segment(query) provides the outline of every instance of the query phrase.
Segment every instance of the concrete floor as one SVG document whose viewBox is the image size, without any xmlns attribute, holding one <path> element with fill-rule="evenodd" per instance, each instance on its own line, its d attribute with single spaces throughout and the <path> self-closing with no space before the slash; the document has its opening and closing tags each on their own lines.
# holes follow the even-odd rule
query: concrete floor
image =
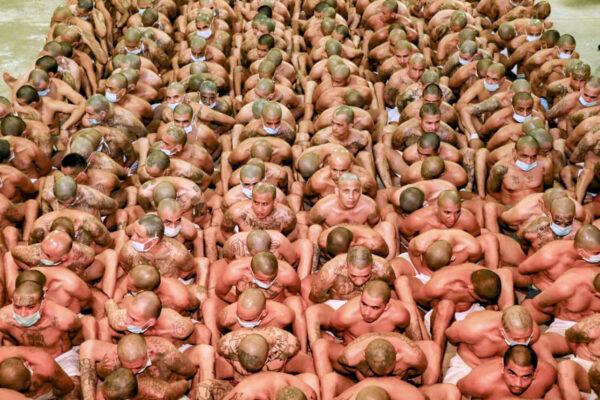
<svg viewBox="0 0 600 400">
<path fill-rule="evenodd" d="M 52 13 L 55 7 L 65 4 L 65 0 L 0 0 L 0 72 L 7 71 L 14 75 L 18 75 L 27 69 L 36 55 L 42 47 Z M 583 59 L 592 65 L 592 69 L 596 74 L 600 74 L 600 51 L 596 48 L 600 42 L 598 27 L 600 23 L 600 0 L 550 0 L 552 7 L 551 19 L 555 22 L 555 28 L 562 33 L 571 33 L 577 39 L 577 49 L 581 54 Z M 0 95 L 7 95 L 7 88 L 0 79 Z"/>
</svg>

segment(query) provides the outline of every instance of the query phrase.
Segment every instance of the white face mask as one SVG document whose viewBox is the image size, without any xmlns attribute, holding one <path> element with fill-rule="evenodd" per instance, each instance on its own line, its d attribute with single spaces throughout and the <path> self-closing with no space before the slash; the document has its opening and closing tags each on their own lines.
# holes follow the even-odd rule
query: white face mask
<svg viewBox="0 0 600 400">
<path fill-rule="evenodd" d="M 175 103 L 167 103 L 167 106 L 172 110 L 174 110 L 177 106 L 181 104 L 182 103 L 179 102 Z"/>
<path fill-rule="evenodd" d="M 164 230 L 164 234 L 167 236 L 172 238 L 177 236 L 179 233 L 181 229 L 181 227 L 182 226 L 178 225 L 175 227 L 169 227 L 165 226 Z"/>
<path fill-rule="evenodd" d="M 540 39 L 541 37 L 541 35 L 527 35 L 527 42 L 534 42 Z"/>
<path fill-rule="evenodd" d="M 259 288 L 264 289 L 268 289 L 275 283 L 276 279 L 272 280 L 274 281 L 267 282 L 261 281 L 253 277 L 253 283 L 257 285 Z"/>
<path fill-rule="evenodd" d="M 597 103 L 597 101 L 589 102 L 584 99 L 582 95 L 580 95 L 579 100 L 580 104 L 585 107 L 592 107 L 596 105 Z"/>
<path fill-rule="evenodd" d="M 582 257 L 584 261 L 588 262 L 589 263 L 597 264 L 600 263 L 600 254 L 596 254 L 585 258 L 587 257 Z"/>
<path fill-rule="evenodd" d="M 554 222 L 549 226 L 554 234 L 559 237 L 563 237 L 566 236 L 571 233 L 572 229 L 572 225 L 564 226 L 564 227 L 559 225 Z"/>
<path fill-rule="evenodd" d="M 41 264 L 45 266 L 56 266 L 61 264 L 62 262 L 60 261 L 54 262 L 51 260 L 43 258 L 42 258 L 39 260 L 40 264 Z"/>
<path fill-rule="evenodd" d="M 13 318 L 17 324 L 23 327 L 30 327 L 36 324 L 41 318 L 41 313 L 39 309 L 38 311 L 28 316 L 24 317 L 17 314 L 13 311 Z"/>
<path fill-rule="evenodd" d="M 190 134 L 193 130 L 193 125 L 191 124 L 189 125 L 184 127 L 184 130 L 186 134 Z"/>
<path fill-rule="evenodd" d="M 533 335 L 533 332 L 530 336 L 526 341 L 522 342 L 515 341 L 509 338 L 508 337 L 504 329 L 502 327 L 501 329 L 501 334 L 506 344 L 510 347 L 512 347 L 518 345 L 528 346 L 530 342 Z"/>
<path fill-rule="evenodd" d="M 492 84 L 488 83 L 484 78 L 483 82 L 484 88 L 489 92 L 494 92 L 498 90 L 500 85 L 497 83 Z"/>
<path fill-rule="evenodd" d="M 50 90 L 48 89 L 50 88 L 46 88 L 45 90 L 38 91 L 37 93 L 40 98 L 43 97 L 47 96 L 48 95 Z"/>
<path fill-rule="evenodd" d="M 207 105 L 210 109 L 214 109 L 216 107 L 217 103 L 217 101 L 214 101 L 214 102 L 208 105 Z"/>
<path fill-rule="evenodd" d="M 118 96 L 114 93 L 110 92 L 106 91 L 108 92 L 105 92 L 105 96 L 108 101 L 112 103 L 116 103 L 119 101 Z"/>
<path fill-rule="evenodd" d="M 143 45 L 142 45 L 137 48 L 133 50 L 130 50 L 126 48 L 126 52 L 129 54 L 138 55 L 142 53 L 143 51 Z"/>
<path fill-rule="evenodd" d="M 139 8 L 138 11 L 139 15 L 143 15 L 143 14 L 146 10 L 146 8 Z"/>
<path fill-rule="evenodd" d="M 559 59 L 570 59 L 572 55 L 569 53 L 559 52 Z"/>
<path fill-rule="evenodd" d="M 135 334 L 142 334 L 149 329 L 148 328 L 148 327 L 143 328 L 135 325 L 130 325 L 127 325 L 127 331 L 128 331 Z"/>
<path fill-rule="evenodd" d="M 149 367 L 152 365 L 151 357 L 147 356 L 147 361 L 144 367 L 135 373 L 137 375 L 141 374 L 143 372 Z"/>
<path fill-rule="evenodd" d="M 88 21 L 90 19 L 90 15 L 86 15 L 78 17 L 84 21 Z"/>
<path fill-rule="evenodd" d="M 236 317 L 239 325 L 243 328 L 249 328 L 251 329 L 256 327 L 260 325 L 261 319 L 259 319 L 255 321 L 246 321 L 242 320 L 238 317 Z"/>
<path fill-rule="evenodd" d="M 212 29 L 208 28 L 207 29 L 199 30 L 197 30 L 196 35 L 200 37 L 206 39 L 210 38 L 212 35 Z"/>
<path fill-rule="evenodd" d="M 88 120 L 88 121 L 91 126 L 95 126 L 99 124 L 100 122 L 96 119 L 91 118 L 89 119 Z"/>
<path fill-rule="evenodd" d="M 144 253 L 149 251 L 154 245 L 154 244 L 146 248 L 147 244 L 154 240 L 154 238 L 146 241 L 147 242 L 142 242 L 132 241 L 132 247 L 133 247 L 135 251 Z"/>
<path fill-rule="evenodd" d="M 263 124 L 263 128 L 265 132 L 269 135 L 274 135 L 278 134 L 280 127 L 280 125 L 278 125 L 274 128 L 268 127 L 264 125 Z"/>
<path fill-rule="evenodd" d="M 535 168 L 537 165 L 537 161 L 532 163 L 525 163 L 524 161 L 518 160 L 515 163 L 516 166 L 521 170 L 525 172 L 528 172 Z"/>
<path fill-rule="evenodd" d="M 470 62 L 470 60 L 466 60 L 462 58 L 459 55 L 458 60 L 459 64 L 463 66 L 468 65 Z"/>
<path fill-rule="evenodd" d="M 253 198 L 252 197 L 253 189 L 251 188 L 242 187 L 242 192 L 245 197 L 249 199 Z"/>
<path fill-rule="evenodd" d="M 192 53 L 191 56 L 192 61 L 195 62 L 201 62 L 206 60 L 206 57 L 203 55 L 201 55 L 197 57 Z"/>
<path fill-rule="evenodd" d="M 518 123 L 523 123 L 531 119 L 531 115 L 525 116 L 523 116 L 515 112 L 513 114 L 513 119 Z"/>
<path fill-rule="evenodd" d="M 162 152 L 168 156 L 173 156 L 176 152 L 174 150 L 166 149 L 161 149 Z"/>
</svg>

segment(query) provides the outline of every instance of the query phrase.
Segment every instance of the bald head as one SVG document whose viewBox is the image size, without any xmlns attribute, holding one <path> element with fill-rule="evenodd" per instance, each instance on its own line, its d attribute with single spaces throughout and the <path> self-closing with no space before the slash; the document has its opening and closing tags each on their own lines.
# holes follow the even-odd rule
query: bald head
<svg viewBox="0 0 600 400">
<path fill-rule="evenodd" d="M 600 231 L 595 225 L 587 224 L 582 226 L 577 232 L 575 236 L 575 247 L 578 248 L 590 251 L 597 252 L 597 250 L 600 246 Z"/>
<path fill-rule="evenodd" d="M 306 179 L 313 175 L 319 168 L 320 161 L 318 155 L 312 152 L 310 153 L 304 154 L 299 158 L 297 163 L 298 169 L 301 175 Z"/>
<path fill-rule="evenodd" d="M 53 187 L 53 191 L 54 195 L 59 202 L 66 202 L 71 200 L 75 198 L 77 191 L 77 184 L 73 178 L 69 176 L 64 176 L 55 180 Z"/>
<path fill-rule="evenodd" d="M 149 265 L 138 265 L 129 271 L 129 276 L 134 287 L 139 290 L 148 291 L 153 291 L 160 285 L 161 279 L 160 273 L 156 267 Z"/>
<path fill-rule="evenodd" d="M 272 242 L 271 237 L 266 231 L 262 230 L 254 230 L 248 234 L 246 241 L 247 246 L 250 254 L 257 254 L 263 252 L 267 252 L 270 250 Z"/>
<path fill-rule="evenodd" d="M 124 336 L 118 341 L 117 348 L 117 352 L 118 356 L 121 361 L 130 362 L 138 360 L 147 357 L 147 348 L 145 339 L 142 335 L 134 334 L 129 334 Z"/>
<path fill-rule="evenodd" d="M 351 265 L 355 268 L 362 269 L 371 267 L 373 264 L 373 258 L 370 250 L 363 246 L 354 246 L 348 251 L 347 258 L 347 263 Z"/>
<path fill-rule="evenodd" d="M 363 295 L 367 295 L 372 298 L 382 299 L 384 304 L 388 303 L 391 297 L 391 290 L 389 285 L 385 282 L 381 280 L 372 280 L 367 282 L 364 286 L 363 291 Z"/>
<path fill-rule="evenodd" d="M 266 298 L 261 290 L 253 288 L 250 288 L 243 291 L 240 295 L 237 302 L 237 313 L 240 318 L 247 321 L 254 320 L 260 316 L 266 306 Z"/>
<path fill-rule="evenodd" d="M 514 305 L 507 308 L 503 310 L 501 320 L 502 326 L 507 333 L 530 331 L 533 326 L 533 320 L 531 315 L 527 309 L 522 306 L 518 305 Z"/>
<path fill-rule="evenodd" d="M 485 269 L 481 269 L 473 272 L 471 275 L 471 281 L 475 294 L 483 300 L 492 303 L 496 303 L 500 295 L 501 289 L 501 282 L 499 276 L 493 271 Z"/>
<path fill-rule="evenodd" d="M 71 250 L 72 246 L 72 238 L 66 233 L 62 231 L 53 231 L 48 234 L 41 242 L 41 249 L 43 253 L 47 255 L 52 256 L 52 258 L 59 258 L 64 256 Z"/>
<path fill-rule="evenodd" d="M 238 355 L 240 363 L 247 371 L 252 373 L 260 371 L 263 367 L 267 359 L 269 351 L 269 346 L 266 340 L 263 336 L 256 334 L 249 334 L 240 341 L 238 349 Z"/>
<path fill-rule="evenodd" d="M 265 161 L 270 161 L 273 153 L 273 149 L 271 143 L 266 140 L 259 140 L 252 144 L 250 151 L 251 157 L 259 159 Z"/>
<path fill-rule="evenodd" d="M 279 389 L 278 389 L 275 395 L 275 400 L 307 400 L 306 396 L 301 390 L 296 387 L 292 386 L 285 386 Z"/>
<path fill-rule="evenodd" d="M 19 286 L 23 283 L 27 281 L 33 282 L 37 284 L 41 287 L 44 287 L 46 283 L 46 279 L 45 275 L 41 272 L 37 270 L 27 270 L 20 273 L 17 277 L 15 283 L 15 287 Z"/>
<path fill-rule="evenodd" d="M 400 208 L 403 212 L 408 214 L 413 212 L 422 207 L 425 199 L 424 193 L 419 189 L 415 187 L 411 187 L 402 191 L 400 198 Z"/>
<path fill-rule="evenodd" d="M 353 238 L 353 233 L 348 229 L 344 227 L 337 227 L 332 229 L 327 236 L 327 240 L 326 245 L 327 252 L 333 256 L 347 252 L 352 242 Z"/>
<path fill-rule="evenodd" d="M 445 165 L 444 161 L 441 157 L 437 156 L 430 156 L 423 160 L 421 167 L 421 176 L 427 180 L 439 178 L 443 174 L 445 170 Z"/>
<path fill-rule="evenodd" d="M 437 202 L 438 206 L 457 205 L 461 204 L 461 200 L 459 192 L 456 190 L 446 190 L 441 192 L 440 196 L 438 197 Z"/>
<path fill-rule="evenodd" d="M 376 376 L 385 376 L 391 373 L 395 367 L 396 359 L 396 352 L 392 344 L 388 341 L 384 339 L 375 339 L 368 344 L 365 350 L 365 358 L 368 365 Z"/>
<path fill-rule="evenodd" d="M 127 368 L 119 368 L 105 378 L 101 385 L 100 389 L 103 395 L 106 400 L 121 400 L 135 398 L 138 393 L 138 389 L 137 380 L 133 372 Z"/>
<path fill-rule="evenodd" d="M 147 319 L 157 319 L 161 312 L 162 308 L 162 304 L 158 296 L 154 292 L 150 291 L 144 291 L 137 294 L 133 299 L 131 303 L 131 308 L 135 310 L 136 313 Z"/>
<path fill-rule="evenodd" d="M 388 393 L 382 388 L 377 386 L 372 385 L 364 388 L 359 391 L 356 396 L 356 400 L 389 400 L 391 399 Z"/>
<path fill-rule="evenodd" d="M 12 358 L 8 358 L 0 363 L 0 387 L 14 390 L 18 392 L 25 392 L 28 390 L 31 383 L 31 374 L 25 365 L 22 359 L 14 357 Z"/>
<path fill-rule="evenodd" d="M 452 255 L 452 245 L 448 241 L 442 240 L 437 240 L 431 244 L 425 252 L 423 258 L 425 263 L 431 270 L 435 271 L 445 266 L 449 265 Z"/>
<path fill-rule="evenodd" d="M 259 274 L 262 276 L 273 278 L 277 275 L 278 271 L 278 264 L 277 260 L 273 254 L 269 252 L 261 252 L 252 257 L 251 263 L 251 267 L 252 271 L 255 275 Z"/>
<path fill-rule="evenodd" d="M 564 198 L 557 199 L 552 202 L 550 209 L 552 215 L 570 216 L 571 220 L 575 215 L 575 204 L 572 200 L 567 197 L 562 197 Z"/>
<path fill-rule="evenodd" d="M 171 182 L 164 181 L 157 184 L 154 189 L 152 193 L 154 204 L 160 204 L 162 200 L 167 199 L 176 199 L 177 195 L 177 191 L 175 187 Z"/>
</svg>

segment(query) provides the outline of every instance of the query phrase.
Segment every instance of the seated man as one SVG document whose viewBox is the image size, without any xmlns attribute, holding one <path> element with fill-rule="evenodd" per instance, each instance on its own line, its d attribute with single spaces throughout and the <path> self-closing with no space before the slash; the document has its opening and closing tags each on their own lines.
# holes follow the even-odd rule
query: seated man
<svg viewBox="0 0 600 400">
<path fill-rule="evenodd" d="M 584 318 L 566 331 L 566 336 L 569 346 L 573 353 L 558 364 L 559 386 L 563 398 L 575 398 L 579 396 L 590 398 L 594 397 L 588 376 L 594 363 L 598 358 L 596 347 L 598 343 L 598 335 L 596 327 L 599 320 L 600 314 L 594 314 Z"/>
<path fill-rule="evenodd" d="M 457 354 L 451 359 L 449 368 L 444 377 L 444 382 L 454 384 L 471 372 L 473 368 L 486 362 L 493 358 L 502 356 L 510 347 L 518 344 L 527 346 L 537 341 L 540 334 L 539 328 L 527 310 L 521 306 L 511 306 L 502 311 L 480 311 L 470 314 L 464 319 L 453 323 L 446 331 L 446 335 L 449 341 L 458 346 Z"/>
<path fill-rule="evenodd" d="M 503 356 L 503 360 L 497 359 L 491 360 L 475 368 L 465 377 L 460 380 L 457 385 L 463 396 L 472 396 L 486 400 L 516 397 L 528 399 L 551 398 L 560 398 L 560 393 L 556 384 L 557 375 L 555 369 L 544 361 L 539 361 L 535 353 L 531 348 L 521 345 L 516 345 L 508 349 Z"/>
</svg>

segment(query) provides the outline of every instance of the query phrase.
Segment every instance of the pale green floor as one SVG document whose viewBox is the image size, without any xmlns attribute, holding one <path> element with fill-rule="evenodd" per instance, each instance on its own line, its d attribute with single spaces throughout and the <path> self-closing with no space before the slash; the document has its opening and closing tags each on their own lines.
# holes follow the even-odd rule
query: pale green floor
<svg viewBox="0 0 600 400">
<path fill-rule="evenodd" d="M 14 75 L 20 74 L 28 67 L 44 43 L 44 37 L 49 25 L 50 16 L 56 6 L 64 4 L 64 0 L 0 0 L 0 72 L 7 71 Z M 551 18 L 555 23 L 555 27 L 562 33 L 570 33 L 574 35 L 577 41 L 577 48 L 583 59 L 592 65 L 592 70 L 600 75 L 600 53 L 597 49 L 600 39 L 600 0 L 550 0 L 553 8 Z M 8 90 L 0 78 L 0 95 L 6 95 Z"/>
</svg>

